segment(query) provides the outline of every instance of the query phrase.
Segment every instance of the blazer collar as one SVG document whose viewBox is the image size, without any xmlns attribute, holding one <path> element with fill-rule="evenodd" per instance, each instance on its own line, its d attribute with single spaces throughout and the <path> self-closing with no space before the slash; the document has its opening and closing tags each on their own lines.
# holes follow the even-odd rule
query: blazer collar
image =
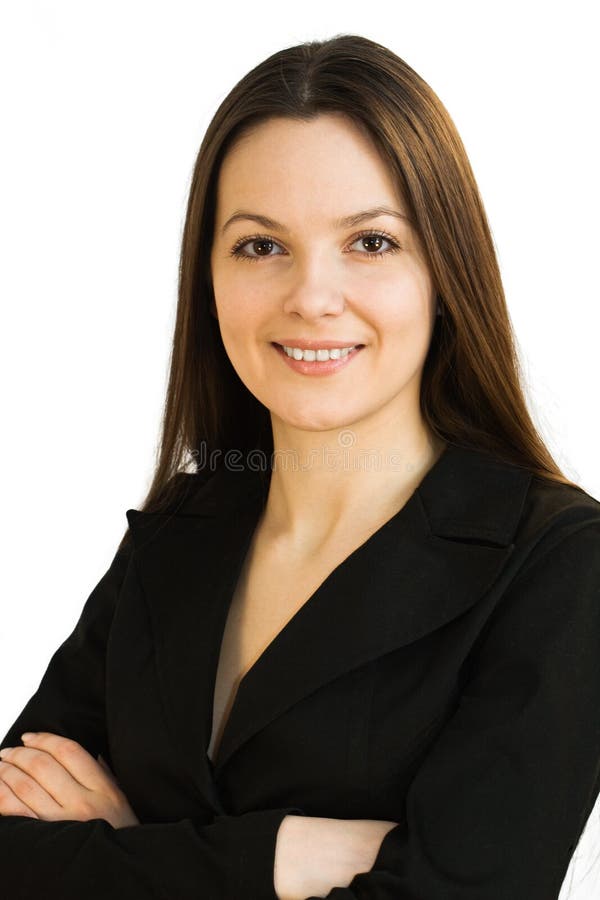
<svg viewBox="0 0 600 900">
<path fill-rule="evenodd" d="M 270 644 L 240 682 L 213 767 L 206 753 L 211 735 L 216 668 L 229 604 L 266 496 L 268 473 L 242 468 L 239 472 L 223 466 L 208 477 L 188 474 L 186 494 L 176 510 L 162 514 L 129 509 L 126 513 L 134 544 L 136 567 L 153 626 L 159 675 L 167 700 L 165 707 L 184 763 L 197 787 L 204 785 L 207 765 L 216 780 L 232 756 L 261 729 L 312 692 L 345 673 L 437 629 L 475 604 L 494 582 L 514 549 L 513 541 L 531 478 L 530 471 L 499 461 L 484 452 L 449 443 L 405 505 L 331 573 Z"/>
</svg>

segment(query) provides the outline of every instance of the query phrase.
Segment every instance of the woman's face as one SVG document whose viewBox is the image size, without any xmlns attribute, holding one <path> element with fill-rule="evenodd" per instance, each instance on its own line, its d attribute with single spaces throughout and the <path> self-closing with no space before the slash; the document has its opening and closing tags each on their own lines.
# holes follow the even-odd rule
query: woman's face
<svg viewBox="0 0 600 900">
<path fill-rule="evenodd" d="M 214 241 L 211 252 L 211 268 L 217 316 L 224 347 L 241 381 L 272 414 L 290 427 L 320 431 L 368 422 L 406 423 L 408 417 L 420 423 L 419 392 L 421 374 L 435 320 L 436 291 L 408 220 L 386 213 L 347 223 L 338 221 L 381 205 L 405 214 L 388 168 L 367 136 L 342 114 L 326 113 L 309 122 L 274 117 L 235 144 L 224 159 L 218 182 Z M 364 345 L 325 371 L 324 364 L 305 362 L 293 367 L 277 344 L 300 345 L 313 340 L 319 348 L 333 341 L 345 347 Z"/>
</svg>

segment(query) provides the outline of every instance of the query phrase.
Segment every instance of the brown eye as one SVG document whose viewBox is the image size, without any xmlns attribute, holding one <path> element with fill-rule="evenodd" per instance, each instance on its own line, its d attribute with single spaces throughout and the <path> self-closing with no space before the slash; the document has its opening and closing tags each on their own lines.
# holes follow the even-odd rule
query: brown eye
<svg viewBox="0 0 600 900">
<path fill-rule="evenodd" d="M 371 248 L 365 253 L 360 254 L 371 259 L 384 259 L 388 254 L 396 252 L 401 249 L 399 244 L 390 236 L 384 232 L 374 231 L 365 231 L 353 239 L 353 245 L 359 242 L 363 245 L 361 246 Z M 382 245 L 386 243 L 390 245 L 387 249 L 385 248 L 380 252 Z"/>
<path fill-rule="evenodd" d="M 384 240 L 381 236 L 377 235 L 371 235 L 361 239 L 363 246 L 368 247 L 369 245 L 372 249 L 376 250 L 380 249 L 382 244 Z"/>
<path fill-rule="evenodd" d="M 257 261 L 262 258 L 268 258 L 274 255 L 282 255 L 280 254 L 272 254 L 271 250 L 275 247 L 281 246 L 268 236 L 260 235 L 256 235 L 249 238 L 244 238 L 237 242 L 230 252 L 230 256 L 237 259 L 245 259 L 253 261 Z M 250 247 L 255 250 L 256 255 L 246 252 L 245 247 Z"/>
<path fill-rule="evenodd" d="M 268 255 L 273 246 L 273 242 L 267 239 L 261 239 L 256 241 L 251 242 L 254 248 L 266 248 L 264 255 Z M 263 255 L 263 252 L 259 249 L 257 249 L 258 255 Z"/>
</svg>

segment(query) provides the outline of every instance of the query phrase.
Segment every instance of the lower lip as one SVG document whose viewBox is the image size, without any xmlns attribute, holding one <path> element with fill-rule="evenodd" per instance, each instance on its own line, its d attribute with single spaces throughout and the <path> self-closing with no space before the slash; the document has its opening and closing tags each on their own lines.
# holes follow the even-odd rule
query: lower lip
<svg viewBox="0 0 600 900">
<path fill-rule="evenodd" d="M 280 345 L 272 344 L 272 346 L 290 368 L 299 373 L 307 375 L 323 375 L 332 374 L 346 367 L 358 354 L 364 347 L 364 345 L 355 348 L 348 352 L 347 356 L 336 359 L 330 359 L 323 361 L 311 361 L 297 360 L 293 357 L 289 357 Z"/>
</svg>

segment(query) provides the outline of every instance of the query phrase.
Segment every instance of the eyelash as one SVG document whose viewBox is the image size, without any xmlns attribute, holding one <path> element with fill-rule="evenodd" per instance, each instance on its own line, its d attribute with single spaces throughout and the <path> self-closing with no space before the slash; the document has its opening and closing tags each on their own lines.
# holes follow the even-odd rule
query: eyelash
<svg viewBox="0 0 600 900">
<path fill-rule="evenodd" d="M 236 260 L 247 260 L 255 262 L 265 259 L 274 258 L 273 256 L 252 256 L 242 252 L 242 247 L 249 243 L 260 241 L 268 241 L 280 246 L 278 242 L 268 235 L 259 234 L 248 237 L 245 237 L 239 240 L 230 251 L 229 255 Z M 360 254 L 370 259 L 384 259 L 387 254 L 394 253 L 401 249 L 397 241 L 384 231 L 372 230 L 362 231 L 351 240 L 352 244 L 364 237 L 370 236 L 380 237 L 384 239 L 391 245 L 388 249 L 381 252 L 365 253 Z M 279 256 L 283 254 L 275 254 L 275 256 Z"/>
</svg>

